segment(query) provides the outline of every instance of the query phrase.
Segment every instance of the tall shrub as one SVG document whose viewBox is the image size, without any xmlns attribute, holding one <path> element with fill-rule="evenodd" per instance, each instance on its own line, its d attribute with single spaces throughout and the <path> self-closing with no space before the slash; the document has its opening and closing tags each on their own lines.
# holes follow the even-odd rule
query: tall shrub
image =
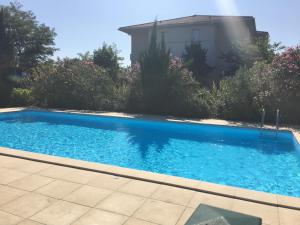
<svg viewBox="0 0 300 225">
<path fill-rule="evenodd" d="M 208 117 L 210 112 L 211 98 L 209 91 L 206 89 L 201 87 L 200 83 L 195 80 L 191 72 L 188 71 L 184 66 L 182 61 L 178 58 L 172 58 L 170 62 L 168 74 L 167 95 L 166 108 L 169 114 L 180 116 L 186 116 L 193 117 L 204 118 Z"/>
<path fill-rule="evenodd" d="M 261 36 L 263 37 L 258 37 L 250 43 L 241 41 L 232 43 L 230 50 L 221 54 L 221 58 L 230 65 L 226 72 L 226 75 L 234 75 L 239 68 L 244 67 L 251 68 L 254 64 L 256 62 L 266 61 L 267 63 L 271 63 L 276 55 L 277 55 L 279 51 L 283 49 L 283 46 L 279 43 L 276 42 L 271 44 L 269 36 Z"/>
<path fill-rule="evenodd" d="M 208 65 L 207 60 L 207 49 L 203 48 L 200 42 L 192 42 L 191 44 L 186 46 L 185 48 L 185 52 L 182 57 L 185 65 L 188 70 L 192 72 L 193 77 L 198 81 L 207 86 L 211 83 L 211 78 L 209 75 L 212 69 L 212 67 Z"/>
<path fill-rule="evenodd" d="M 157 38 L 157 23 L 155 20 L 152 30 L 150 43 L 148 48 L 141 56 L 139 60 L 141 75 L 141 82 L 143 95 L 143 99 L 146 111 L 150 113 L 157 113 L 162 112 L 165 106 L 166 86 L 167 80 L 168 70 L 170 59 L 170 51 L 165 47 L 164 37 L 162 37 L 161 43 L 158 43 Z"/>
<path fill-rule="evenodd" d="M 276 86 L 277 90 L 277 97 L 279 101 L 279 107 L 281 110 L 283 116 L 283 120 L 287 122 L 294 123 L 300 123 L 300 77 L 300 46 L 295 46 L 297 47 L 287 49 L 279 55 L 275 57 L 275 58 L 272 64 L 274 70 Z"/>
<path fill-rule="evenodd" d="M 38 105 L 49 107 L 60 108 L 90 109 L 105 110 L 114 110 L 116 95 L 116 89 L 111 78 L 104 69 L 96 65 L 92 62 L 83 61 L 75 59 L 65 59 L 57 61 L 53 64 L 45 64 L 35 69 L 31 77 L 31 81 L 32 91 Z"/>
<path fill-rule="evenodd" d="M 120 68 L 120 61 L 124 59 L 123 58 L 119 56 L 119 51 L 116 46 L 115 44 L 111 45 L 107 45 L 106 43 L 103 43 L 102 47 L 95 50 L 94 49 L 93 56 L 93 62 L 97 65 L 102 67 L 108 71 L 112 76 L 115 80 L 116 78 Z"/>
<path fill-rule="evenodd" d="M 253 108 L 253 94 L 251 90 L 250 81 L 248 74 L 249 71 L 245 68 L 240 68 L 237 72 L 235 76 L 226 78 L 220 82 L 220 87 L 219 89 L 221 98 L 223 103 L 219 106 L 222 107 L 220 111 L 221 116 L 226 119 L 235 120 L 254 120 L 258 118 L 257 113 Z"/>
<path fill-rule="evenodd" d="M 14 57 L 14 48 L 13 44 L 11 40 L 11 32 L 6 26 L 9 13 L 7 9 L 8 8 L 0 7 L 0 106 L 5 106 L 8 104 L 10 95 L 12 90 L 12 83 L 10 79 L 10 77 L 13 73 L 14 69 L 13 70 L 15 58 Z"/>
</svg>

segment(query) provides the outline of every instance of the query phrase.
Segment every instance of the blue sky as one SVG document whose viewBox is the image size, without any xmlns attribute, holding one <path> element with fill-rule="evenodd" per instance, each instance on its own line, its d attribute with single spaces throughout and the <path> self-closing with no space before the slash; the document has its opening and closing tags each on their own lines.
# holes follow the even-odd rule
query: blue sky
<svg viewBox="0 0 300 225">
<path fill-rule="evenodd" d="M 54 55 L 61 57 L 70 56 L 68 57 L 76 56 L 77 53 L 95 49 L 102 45 L 103 42 L 109 43 L 115 43 L 121 51 L 121 56 L 125 57 L 124 64 L 129 64 L 130 46 L 130 38 L 128 35 L 118 31 L 118 27 L 153 21 L 156 17 L 160 20 L 192 15 L 196 14 L 215 15 L 243 15 L 256 17 L 257 30 L 264 30 L 270 33 L 272 41 L 281 41 L 284 45 L 288 46 L 300 44 L 300 15 L 299 11 L 300 7 L 300 0 L 183 0 L 153 0 L 149 1 L 137 0 L 41 0 L 20 0 L 26 10 L 32 10 L 39 20 L 49 26 L 54 27 L 57 33 L 56 41 L 56 45 L 60 50 Z M 8 0 L 0 0 L 1 5 L 10 3 Z"/>
</svg>

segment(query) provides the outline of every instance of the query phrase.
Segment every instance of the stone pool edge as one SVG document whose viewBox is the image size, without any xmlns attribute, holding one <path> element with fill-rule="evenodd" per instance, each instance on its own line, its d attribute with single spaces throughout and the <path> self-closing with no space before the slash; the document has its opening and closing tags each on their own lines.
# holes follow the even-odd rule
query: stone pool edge
<svg viewBox="0 0 300 225">
<path fill-rule="evenodd" d="M 300 210 L 300 198 L 281 195 L 257 191 L 212 183 L 190 179 L 155 173 L 151 172 L 120 167 L 106 164 L 96 163 L 86 161 L 67 158 L 13 149 L 0 147 L 0 155 L 18 158 L 67 167 L 84 170 L 124 177 L 139 180 L 182 188 L 210 194 L 262 204 L 278 207 Z M 135 115 L 121 113 L 99 112 L 72 110 L 43 109 L 29 107 L 31 108 L 12 108 L 0 109 L 0 112 L 9 112 L 26 110 L 31 109 L 45 111 L 64 112 L 80 114 L 87 114 L 103 116 L 110 116 L 131 118 L 135 118 Z M 235 123 L 233 124 L 218 124 L 217 122 L 223 120 L 212 120 L 213 123 L 195 120 L 188 120 L 177 118 L 166 119 L 166 117 L 153 116 L 146 116 L 141 119 L 165 120 L 176 122 L 184 122 L 204 124 L 229 126 L 233 126 L 251 128 L 257 128 L 257 125 L 253 124 L 248 125 Z M 300 143 L 300 132 L 290 128 L 284 128 L 284 130 L 291 131 L 294 135 L 295 139 Z M 267 127 L 267 129 L 274 129 L 271 127 Z M 142 118 L 140 114 L 138 118 Z"/>
</svg>

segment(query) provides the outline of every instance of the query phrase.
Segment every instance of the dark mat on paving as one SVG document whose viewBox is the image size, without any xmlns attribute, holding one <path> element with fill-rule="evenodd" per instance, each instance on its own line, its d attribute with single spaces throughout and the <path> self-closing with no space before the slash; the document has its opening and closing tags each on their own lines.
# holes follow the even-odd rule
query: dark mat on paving
<svg viewBox="0 0 300 225">
<path fill-rule="evenodd" d="M 189 219 L 185 225 L 259 225 L 263 224 L 261 218 L 256 217 L 240 213 L 219 208 L 203 204 L 200 204 Z"/>
</svg>

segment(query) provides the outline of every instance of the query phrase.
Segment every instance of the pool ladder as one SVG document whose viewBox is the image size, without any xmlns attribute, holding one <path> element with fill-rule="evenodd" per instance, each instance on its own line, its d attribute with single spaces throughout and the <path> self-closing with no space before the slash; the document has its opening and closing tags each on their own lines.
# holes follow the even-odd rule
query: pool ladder
<svg viewBox="0 0 300 225">
<path fill-rule="evenodd" d="M 280 113 L 279 109 L 277 109 L 276 114 L 276 130 L 279 130 L 279 125 Z"/>
<path fill-rule="evenodd" d="M 263 128 L 265 120 L 265 110 L 263 107 L 262 111 L 261 122 L 260 127 Z"/>
<path fill-rule="evenodd" d="M 279 128 L 279 123 L 280 115 L 280 111 L 278 108 L 276 111 L 276 129 L 278 132 Z M 264 107 L 262 110 L 261 122 L 260 127 L 262 128 L 264 127 L 265 119 L 265 115 L 266 113 Z"/>
</svg>

